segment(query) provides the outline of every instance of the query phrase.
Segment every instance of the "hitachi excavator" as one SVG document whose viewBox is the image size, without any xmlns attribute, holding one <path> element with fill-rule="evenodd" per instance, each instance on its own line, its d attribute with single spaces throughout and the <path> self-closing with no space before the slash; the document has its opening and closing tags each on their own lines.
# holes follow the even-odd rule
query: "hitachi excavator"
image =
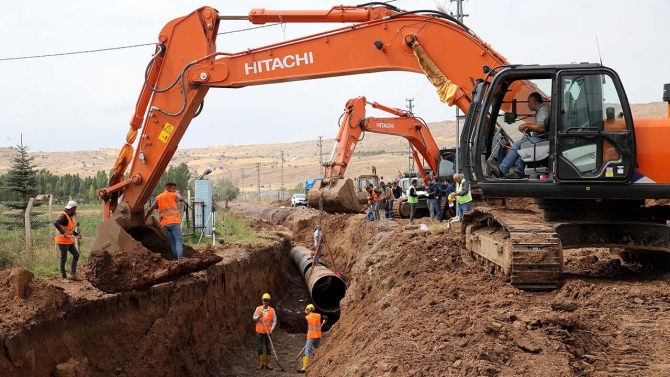
<svg viewBox="0 0 670 377">
<path fill-rule="evenodd" d="M 670 119 L 634 119 L 621 81 L 614 70 L 595 64 L 541 65 L 512 65 L 457 19 L 436 11 L 405 11 L 384 3 L 370 3 L 357 6 L 337 6 L 325 11 L 311 11 L 254 9 L 246 16 L 229 16 L 207 6 L 169 22 L 159 33 L 156 50 L 147 67 L 131 126 L 107 188 L 98 191 L 104 203 L 104 219 L 96 236 L 95 247 L 111 254 L 136 240 L 153 250 L 168 246 L 153 244 L 162 232 L 155 218 L 145 225 L 143 209 L 192 119 L 202 111 L 204 98 L 211 87 L 232 88 L 382 71 L 407 71 L 427 75 L 442 101 L 459 107 L 466 115 L 460 149 L 466 179 L 477 184 L 485 197 L 534 197 L 545 215 L 482 207 L 465 217 L 462 227 L 468 250 L 492 263 L 492 269 L 508 275 L 512 284 L 523 289 L 551 289 L 557 286 L 562 266 L 562 248 L 621 247 L 629 251 L 670 251 L 669 208 L 645 205 L 645 199 L 670 199 L 669 149 Z M 247 20 L 255 24 L 306 22 L 348 23 L 341 28 L 240 52 L 216 52 L 216 40 L 221 20 Z M 527 100 L 536 91 L 551 109 L 543 138 L 532 136 L 515 151 L 521 160 L 504 161 L 518 123 L 534 117 Z M 494 177 L 488 169 L 495 164 L 514 166 L 525 178 L 512 180 Z M 664 99 L 670 102 L 670 85 L 666 85 Z M 132 159 L 128 180 L 123 175 Z M 141 133 L 133 154 L 137 133 Z"/>
<path fill-rule="evenodd" d="M 357 144 L 362 138 L 364 132 L 370 132 L 405 137 L 412 146 L 413 156 L 423 177 L 424 181 L 428 180 L 420 160 L 419 155 L 423 156 L 429 168 L 437 175 L 440 168 L 440 176 L 451 176 L 454 172 L 454 166 L 453 161 L 442 161 L 442 155 L 427 125 L 420 119 L 405 111 L 388 107 L 375 102 L 368 102 L 365 97 L 358 97 L 347 101 L 341 120 L 334 147 L 329 160 L 324 163 L 325 170 L 324 177 L 318 190 L 311 190 L 308 195 L 308 203 L 315 208 L 322 208 L 328 212 L 360 212 L 362 208 L 356 194 L 356 190 L 351 179 L 345 179 L 344 175 L 354 153 Z M 382 110 L 396 116 L 387 118 L 367 117 L 365 108 L 367 104 L 376 109 Z M 395 205 L 401 205 L 399 200 Z"/>
</svg>

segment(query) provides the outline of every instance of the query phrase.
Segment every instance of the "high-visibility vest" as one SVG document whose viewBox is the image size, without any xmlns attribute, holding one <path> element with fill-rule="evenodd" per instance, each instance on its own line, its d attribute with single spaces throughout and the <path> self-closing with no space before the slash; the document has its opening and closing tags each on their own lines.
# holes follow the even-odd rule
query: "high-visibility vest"
<svg viewBox="0 0 670 377">
<path fill-rule="evenodd" d="M 74 244 L 74 232 L 73 234 L 74 226 L 74 222 L 70 215 L 66 212 L 62 210 L 61 215 L 65 215 L 69 223 L 65 226 L 61 226 L 64 232 L 63 235 L 56 235 L 55 240 L 57 244 L 67 245 Z"/>
<path fill-rule="evenodd" d="M 307 339 L 322 339 L 321 322 L 321 315 L 316 313 L 310 313 L 304 318 L 307 320 L 308 328 L 307 335 Z"/>
<path fill-rule="evenodd" d="M 467 194 L 462 196 L 457 196 L 457 200 L 458 204 L 462 204 L 467 203 L 472 201 L 471 189 L 470 191 L 469 189 Z M 456 191 L 457 193 L 461 191 L 462 191 L 463 181 L 459 182 L 461 183 L 456 182 Z"/>
<path fill-rule="evenodd" d="M 408 190 L 408 195 L 407 200 L 410 204 L 417 203 L 418 203 L 418 196 L 412 196 L 409 194 L 413 192 L 414 195 L 417 195 L 416 189 L 414 186 L 410 186 Z"/>
<path fill-rule="evenodd" d="M 261 305 L 255 310 L 260 313 L 260 317 L 256 324 L 256 333 L 266 333 L 272 330 L 272 327 L 274 315 L 275 312 L 273 308 L 269 307 L 265 315 L 263 315 L 263 309 Z M 265 330 L 267 326 L 267 331 Z"/>
<path fill-rule="evenodd" d="M 156 201 L 158 204 L 158 210 L 160 218 L 161 225 L 164 226 L 172 224 L 181 224 L 181 221 L 177 204 L 177 194 L 174 192 L 168 192 L 167 190 L 157 196 Z"/>
</svg>

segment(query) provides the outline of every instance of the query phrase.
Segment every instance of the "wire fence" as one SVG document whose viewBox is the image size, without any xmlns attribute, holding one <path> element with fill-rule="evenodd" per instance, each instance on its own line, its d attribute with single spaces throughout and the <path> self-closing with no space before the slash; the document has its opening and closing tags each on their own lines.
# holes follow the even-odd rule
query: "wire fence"
<svg viewBox="0 0 670 377">
<path fill-rule="evenodd" d="M 26 210 L 6 209 L 0 212 L 0 246 L 0 268 L 5 268 L 18 263 L 27 266 L 44 266 L 48 269 L 53 269 L 58 266 L 59 252 L 55 241 L 56 229 L 53 224 L 59 216 L 63 209 L 46 203 L 34 202 L 32 198 Z M 101 206 L 92 205 L 79 207 L 78 212 L 74 219 L 79 225 L 79 232 L 83 236 L 77 247 L 85 260 L 92 245 L 99 224 L 102 220 L 102 211 Z"/>
</svg>

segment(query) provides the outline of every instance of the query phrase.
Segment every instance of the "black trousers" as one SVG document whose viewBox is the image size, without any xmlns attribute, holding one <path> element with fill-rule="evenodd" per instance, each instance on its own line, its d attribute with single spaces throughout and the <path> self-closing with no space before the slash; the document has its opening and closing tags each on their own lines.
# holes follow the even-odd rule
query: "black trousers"
<svg viewBox="0 0 670 377">
<path fill-rule="evenodd" d="M 76 248 L 75 244 L 64 245 L 62 244 L 57 244 L 60 252 L 60 271 L 63 278 L 66 278 L 65 266 L 66 264 L 68 250 L 72 254 L 73 258 L 72 260 L 71 271 L 72 273 L 76 273 L 76 268 L 79 257 L 79 253 Z"/>
<path fill-rule="evenodd" d="M 256 337 L 257 349 L 258 355 L 263 355 L 263 345 L 265 345 L 265 355 L 271 355 L 271 348 L 269 339 L 268 334 L 262 333 L 256 333 Z"/>
</svg>

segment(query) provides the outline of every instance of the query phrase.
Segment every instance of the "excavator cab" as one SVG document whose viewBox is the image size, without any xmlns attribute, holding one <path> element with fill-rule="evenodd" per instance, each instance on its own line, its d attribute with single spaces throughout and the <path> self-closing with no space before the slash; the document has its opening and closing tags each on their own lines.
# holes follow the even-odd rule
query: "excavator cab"
<svg viewBox="0 0 670 377">
<path fill-rule="evenodd" d="M 631 183 L 635 166 L 635 136 L 632 117 L 627 98 L 618 75 L 612 70 L 597 64 L 574 64 L 547 66 L 503 66 L 492 69 L 485 68 L 487 78 L 477 81 L 472 94 L 472 102 L 466 117 L 461 145 L 461 156 L 468 179 L 477 183 L 487 197 L 564 197 L 595 198 L 612 197 L 612 184 Z M 529 108 L 530 87 L 542 96 L 544 105 L 549 107 L 550 117 L 542 121 L 545 131 L 542 135 L 519 132 L 519 124 L 536 123 L 535 112 Z M 501 173 L 514 169 L 522 174 L 522 178 L 514 180 L 496 176 L 491 166 L 499 167 Z"/>
</svg>

